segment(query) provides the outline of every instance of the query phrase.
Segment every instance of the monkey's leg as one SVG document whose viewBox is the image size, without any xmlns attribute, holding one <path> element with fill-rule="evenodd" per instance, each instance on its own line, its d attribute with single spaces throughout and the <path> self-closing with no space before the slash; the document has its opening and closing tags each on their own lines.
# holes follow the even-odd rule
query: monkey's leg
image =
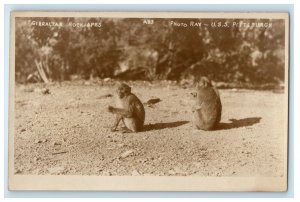
<svg viewBox="0 0 300 202">
<path fill-rule="evenodd" d="M 122 127 L 121 127 L 120 131 L 123 133 L 128 133 L 133 132 L 129 130 L 125 122 L 124 118 L 122 118 L 122 121 L 124 126 Z"/>
<path fill-rule="evenodd" d="M 124 119 L 123 118 L 121 115 L 117 114 L 115 120 L 113 127 L 112 126 L 111 131 L 114 131 L 112 132 L 116 131 L 116 130 L 118 126 L 120 121 Z"/>
<path fill-rule="evenodd" d="M 123 126 L 127 128 L 126 125 L 124 118 L 122 118 L 122 120 Z"/>
<path fill-rule="evenodd" d="M 128 131 L 124 131 L 127 132 L 138 132 L 142 130 L 143 123 L 137 118 L 124 118 L 124 120 L 126 127 Z"/>
</svg>

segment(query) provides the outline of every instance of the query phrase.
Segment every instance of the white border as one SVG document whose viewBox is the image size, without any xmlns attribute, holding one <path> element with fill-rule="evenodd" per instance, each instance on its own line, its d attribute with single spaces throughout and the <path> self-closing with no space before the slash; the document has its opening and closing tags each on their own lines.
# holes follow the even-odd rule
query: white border
<svg viewBox="0 0 300 202">
<path fill-rule="evenodd" d="M 245 4 L 264 4 L 268 3 L 275 4 L 281 3 L 282 4 L 294 4 L 294 15 L 295 19 L 294 28 L 295 31 L 294 36 L 294 44 L 296 44 L 294 51 L 295 53 L 299 53 L 299 37 L 300 35 L 299 30 L 300 8 L 298 0 L 282 0 L 260 1 L 254 0 L 232 1 L 229 0 L 217 1 L 212 0 L 208 1 L 192 1 L 186 0 L 179 3 L 198 3 L 212 4 L 216 3 L 227 4 L 232 4 L 236 3 Z M 275 201 L 299 201 L 299 196 L 300 192 L 299 185 L 299 181 L 300 177 L 297 170 L 300 170 L 299 163 L 299 158 L 296 156 L 299 156 L 299 146 L 296 145 L 294 153 L 296 157 L 294 161 L 295 171 L 294 179 L 295 181 L 294 189 L 295 195 L 293 199 L 287 198 L 280 198 Z M 37 1 L 27 0 L 26 3 L 31 3 L 47 4 L 51 3 L 62 4 L 71 3 L 76 4 L 99 3 L 107 3 L 107 1 L 100 0 L 96 2 L 89 0 L 75 0 L 69 1 L 55 0 L 51 0 Z M 0 127 L 1 131 L 0 133 L 2 138 L 1 142 L 3 146 L 4 129 L 3 131 L 4 123 L 4 100 L 2 96 L 0 96 Z M 299 79 L 296 77 L 300 75 L 299 68 L 300 66 L 299 61 L 299 57 L 295 57 L 294 70 L 294 75 L 290 76 L 294 77 L 294 89 L 299 89 Z M 299 123 L 297 126 L 296 122 L 299 116 L 299 107 L 295 104 L 294 113 L 295 127 L 293 128 L 294 132 L 294 136 L 295 142 L 299 143 Z M 4 4 L 24 4 L 25 2 L 22 0 L 1 0 L 0 18 L 2 23 L 4 20 Z M 0 40 L 1 47 L 0 52 L 0 60 L 3 68 L 4 57 L 4 33 L 3 26 L 0 22 L 1 25 Z M 4 79 L 4 70 L 0 67 L 0 80 L 3 82 L 0 82 L 0 95 L 4 95 L 4 84 L 2 79 Z M 141 2 L 137 0 L 133 1 L 118 1 L 112 0 L 108 2 L 111 4 L 116 3 L 129 3 L 141 4 Z M 178 3 L 176 0 L 172 1 L 156 0 L 152 0 L 147 3 Z M 241 199 L 229 199 L 231 198 L 224 199 L 205 199 L 205 201 L 236 201 Z M 299 96 L 299 91 L 295 91 L 293 99 L 294 103 L 300 103 Z M 3 163 L 4 161 L 4 150 L 0 148 L 0 162 Z M 4 166 L 0 166 L 0 179 L 4 179 Z M 252 200 L 258 201 L 274 201 L 274 199 L 260 198 L 262 199 L 255 199 Z M 60 201 L 64 201 L 69 199 L 44 199 L 42 200 L 50 201 L 54 200 L 59 202 Z M 0 199 L 4 200 L 4 194 L 2 190 L 0 195 Z M 8 201 L 18 201 L 18 199 L 9 198 Z M 70 199 L 70 201 L 82 201 L 79 199 Z M 32 199 L 22 199 L 22 201 L 32 201 Z M 3 182 L 0 185 L 0 189 L 3 190 Z M 210 197 L 219 197 L 212 193 Z M 127 199 L 124 201 L 132 201 L 132 199 Z M 51 197 L 51 193 L 49 193 L 47 197 Z M 112 193 L 111 197 L 117 197 Z M 237 197 L 234 193 L 231 197 Z M 243 199 L 244 200 L 251 201 L 252 199 Z M 84 201 L 89 200 L 87 199 L 83 199 Z M 160 201 L 160 199 L 154 199 Z"/>
</svg>

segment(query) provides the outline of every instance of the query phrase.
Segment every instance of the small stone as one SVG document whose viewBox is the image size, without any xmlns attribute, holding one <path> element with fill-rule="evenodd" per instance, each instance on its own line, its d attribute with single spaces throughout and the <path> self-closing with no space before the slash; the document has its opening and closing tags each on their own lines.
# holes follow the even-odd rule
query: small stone
<svg viewBox="0 0 300 202">
<path fill-rule="evenodd" d="M 134 151 L 133 150 L 129 150 L 127 151 L 122 154 L 121 154 L 120 158 L 124 158 L 128 157 L 134 153 Z"/>
<path fill-rule="evenodd" d="M 35 140 L 35 143 L 42 143 L 42 140 L 37 140 L 39 139 Z"/>
<path fill-rule="evenodd" d="M 16 169 L 15 172 L 15 174 L 19 174 L 23 172 L 22 171 L 21 169 Z"/>
<path fill-rule="evenodd" d="M 23 128 L 22 130 L 21 128 L 21 132 L 25 132 L 27 130 Z"/>
<path fill-rule="evenodd" d="M 161 99 L 159 98 L 152 98 L 154 99 L 150 99 L 145 103 L 143 104 L 149 105 L 153 105 L 161 101 Z"/>
<path fill-rule="evenodd" d="M 50 90 L 47 88 L 43 88 L 41 91 L 44 95 L 49 94 L 50 94 Z"/>
<path fill-rule="evenodd" d="M 33 160 L 35 162 L 39 161 L 41 158 L 39 157 L 34 157 Z"/>
<path fill-rule="evenodd" d="M 54 141 L 52 144 L 53 146 L 60 145 L 63 143 Z"/>
</svg>

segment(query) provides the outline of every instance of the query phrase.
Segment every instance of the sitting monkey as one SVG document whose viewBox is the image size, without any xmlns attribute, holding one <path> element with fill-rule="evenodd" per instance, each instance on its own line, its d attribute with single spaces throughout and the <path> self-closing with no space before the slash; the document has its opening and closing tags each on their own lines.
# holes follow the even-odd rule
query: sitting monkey
<svg viewBox="0 0 300 202">
<path fill-rule="evenodd" d="M 118 86 L 117 90 L 116 103 L 116 108 L 115 108 L 111 106 L 108 107 L 108 111 L 116 115 L 115 123 L 111 129 L 112 131 L 116 130 L 120 121 L 122 120 L 122 121 L 129 131 L 123 131 L 126 132 L 137 132 L 142 130 L 144 124 L 145 116 L 145 112 L 144 107 L 142 103 L 138 98 L 137 96 L 132 93 L 131 94 L 131 89 L 127 84 L 123 83 Z"/>
<path fill-rule="evenodd" d="M 222 106 L 219 94 L 217 90 L 212 84 L 210 80 L 206 77 L 201 77 L 200 81 L 197 84 L 196 89 L 196 93 L 192 93 L 195 99 L 196 106 L 193 108 L 193 112 L 194 124 L 195 125 L 197 129 L 206 130 L 211 130 L 215 128 L 218 123 L 219 123 L 221 118 Z"/>
</svg>

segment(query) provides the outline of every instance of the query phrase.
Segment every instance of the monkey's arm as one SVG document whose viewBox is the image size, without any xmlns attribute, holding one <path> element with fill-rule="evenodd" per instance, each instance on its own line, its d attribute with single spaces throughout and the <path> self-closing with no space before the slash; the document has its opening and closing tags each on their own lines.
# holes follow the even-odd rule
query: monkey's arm
<svg viewBox="0 0 300 202">
<path fill-rule="evenodd" d="M 129 110 L 122 109 L 120 108 L 116 108 L 109 106 L 108 109 L 110 113 L 111 111 L 111 113 L 119 115 L 126 118 L 132 118 L 133 116 L 133 109 L 132 111 L 130 106 Z"/>
<path fill-rule="evenodd" d="M 119 123 L 122 119 L 122 116 L 117 114 L 115 120 L 115 121 L 111 129 L 111 131 L 116 131 L 117 128 Z"/>
<path fill-rule="evenodd" d="M 192 112 L 194 112 L 199 110 L 203 107 L 202 106 L 203 103 L 199 104 L 198 104 L 192 107 Z"/>
</svg>

